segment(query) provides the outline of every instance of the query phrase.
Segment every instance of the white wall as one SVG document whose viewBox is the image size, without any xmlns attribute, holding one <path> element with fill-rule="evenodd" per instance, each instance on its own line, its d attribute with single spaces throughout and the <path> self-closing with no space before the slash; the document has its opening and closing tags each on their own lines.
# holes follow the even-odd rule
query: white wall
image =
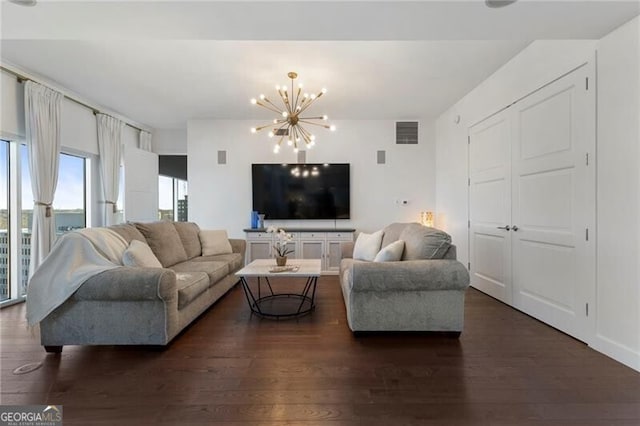
<svg viewBox="0 0 640 426">
<path fill-rule="evenodd" d="M 596 334 L 593 346 L 640 371 L 640 170 L 640 18 L 636 18 L 603 38 L 598 44 L 598 84 L 597 89 L 598 101 L 597 164 L 598 170 L 597 201 L 598 230 L 597 239 L 597 301 Z"/>
<path fill-rule="evenodd" d="M 124 153 L 125 175 L 125 207 L 124 216 L 127 221 L 139 221 L 148 222 L 158 220 L 158 155 L 152 152 L 145 151 L 134 147 L 125 145 Z"/>
<path fill-rule="evenodd" d="M 160 155 L 187 155 L 187 129 L 158 129 L 154 131 L 152 141 L 153 152 L 154 152 Z"/>
<path fill-rule="evenodd" d="M 359 231 L 372 232 L 396 221 L 419 221 L 419 211 L 435 209 L 435 176 L 434 125 L 428 121 L 420 121 L 419 145 L 395 145 L 395 121 L 334 121 L 338 129 L 335 133 L 319 131 L 316 147 L 307 152 L 307 163 L 351 163 L 351 220 L 332 221 L 281 221 L 274 224 L 293 226 L 352 227 Z M 204 228 L 224 228 L 233 237 L 244 237 L 243 229 L 249 227 L 252 207 L 251 163 L 297 163 L 296 155 L 285 145 L 278 155 L 272 153 L 272 144 L 265 134 L 250 135 L 249 129 L 256 125 L 255 121 L 233 120 L 193 120 L 188 122 L 189 218 Z M 217 150 L 227 150 L 227 165 L 217 165 Z M 376 150 L 385 150 L 387 163 L 383 165 L 376 164 Z M 409 205 L 401 206 L 395 203 L 400 199 L 409 199 Z"/>
<path fill-rule="evenodd" d="M 587 61 L 593 61 L 597 50 L 597 237 L 597 274 L 596 329 L 588 343 L 596 349 L 640 371 L 640 209 L 640 122 L 640 76 L 639 17 L 598 41 L 538 41 L 534 42 L 439 117 L 436 122 L 436 192 L 438 225 L 450 232 L 460 248 L 458 258 L 466 264 L 468 260 L 467 137 L 470 126 L 543 85 Z M 457 124 L 453 121 L 459 114 L 461 123 Z"/>
<path fill-rule="evenodd" d="M 24 137 L 25 132 L 24 109 L 24 97 L 23 86 L 17 82 L 16 77 L 3 71 L 0 71 L 0 95 L 1 99 L 0 108 L 0 137 L 10 140 L 20 137 Z"/>
</svg>

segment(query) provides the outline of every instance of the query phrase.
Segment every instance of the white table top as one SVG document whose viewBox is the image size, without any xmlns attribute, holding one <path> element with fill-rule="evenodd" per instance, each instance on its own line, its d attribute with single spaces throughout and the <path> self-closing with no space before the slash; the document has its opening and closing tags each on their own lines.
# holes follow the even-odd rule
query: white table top
<svg viewBox="0 0 640 426">
<path fill-rule="evenodd" d="M 321 274 L 321 259 L 288 259 L 286 266 L 299 266 L 298 271 L 272 272 L 268 271 L 272 268 L 276 267 L 276 263 L 275 259 L 256 259 L 234 274 L 237 276 L 248 277 L 319 277 Z"/>
</svg>

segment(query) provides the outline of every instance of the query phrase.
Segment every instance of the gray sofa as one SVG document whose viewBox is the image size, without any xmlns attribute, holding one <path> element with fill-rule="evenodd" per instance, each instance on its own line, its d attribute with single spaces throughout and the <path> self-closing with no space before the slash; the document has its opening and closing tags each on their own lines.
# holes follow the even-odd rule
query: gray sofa
<svg viewBox="0 0 640 426">
<path fill-rule="evenodd" d="M 234 273 L 244 265 L 245 240 L 229 239 L 234 253 L 203 257 L 198 226 L 192 222 L 160 222 L 117 225 L 109 227 L 129 241 L 136 239 L 148 244 L 162 265 L 162 268 L 120 267 L 103 272 L 90 278 L 66 301 L 40 322 L 41 343 L 48 352 L 60 352 L 63 345 L 165 345 L 239 281 Z"/>
<path fill-rule="evenodd" d="M 450 237 L 443 232 L 414 223 L 394 223 L 385 228 L 381 248 L 399 239 L 405 240 L 405 247 L 401 261 L 381 262 L 372 262 L 353 259 L 354 242 L 343 243 L 340 270 L 340 281 L 350 329 L 355 332 L 370 331 L 442 331 L 458 335 L 463 330 L 464 316 L 464 296 L 469 284 L 469 274 L 463 264 L 456 260 L 456 247 L 450 244 Z M 436 259 L 431 256 L 442 257 Z"/>
</svg>

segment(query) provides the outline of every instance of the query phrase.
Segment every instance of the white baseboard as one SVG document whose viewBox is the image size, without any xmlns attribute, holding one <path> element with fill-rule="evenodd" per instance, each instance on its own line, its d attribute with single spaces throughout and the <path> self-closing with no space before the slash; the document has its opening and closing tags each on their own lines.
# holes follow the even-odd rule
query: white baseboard
<svg viewBox="0 0 640 426">
<path fill-rule="evenodd" d="M 636 351 L 624 345 L 618 343 L 601 335 L 596 335 L 595 338 L 589 346 L 595 350 L 602 353 L 627 366 L 637 371 L 640 371 L 640 352 Z"/>
</svg>

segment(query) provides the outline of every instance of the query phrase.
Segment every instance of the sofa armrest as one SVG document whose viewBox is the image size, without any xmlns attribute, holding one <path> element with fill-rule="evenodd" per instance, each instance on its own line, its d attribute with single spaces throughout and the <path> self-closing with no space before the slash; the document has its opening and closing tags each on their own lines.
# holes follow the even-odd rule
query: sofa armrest
<svg viewBox="0 0 640 426">
<path fill-rule="evenodd" d="M 449 290 L 465 290 L 469 284 L 469 274 L 463 264 L 456 260 L 442 259 L 435 260 L 419 260 L 388 262 L 373 262 L 355 261 L 353 265 L 351 290 L 356 292 L 373 291 L 379 292 L 390 291 L 426 291 Z"/>
<path fill-rule="evenodd" d="M 245 254 L 246 246 L 246 240 L 242 239 L 229 239 L 229 241 L 231 245 L 233 253 L 239 253 L 243 255 Z"/>
<path fill-rule="evenodd" d="M 77 290 L 74 296 L 76 300 L 130 301 L 139 300 L 159 300 L 168 301 L 177 297 L 176 284 L 176 275 L 174 271 L 168 269 L 156 268 L 124 267 L 119 267 L 105 271 L 90 278 Z"/>
<path fill-rule="evenodd" d="M 350 258 L 354 257 L 353 256 L 353 251 L 355 243 L 353 241 L 350 241 L 346 242 L 342 242 L 340 246 L 341 248 L 341 259 Z"/>
</svg>

